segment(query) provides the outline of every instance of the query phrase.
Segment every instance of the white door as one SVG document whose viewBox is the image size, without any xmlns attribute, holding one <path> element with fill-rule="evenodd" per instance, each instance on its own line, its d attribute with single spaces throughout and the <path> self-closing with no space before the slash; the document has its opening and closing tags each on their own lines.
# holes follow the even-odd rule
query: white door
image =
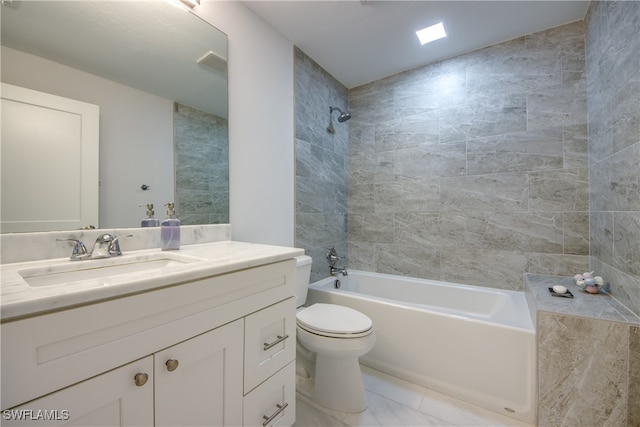
<svg viewBox="0 0 640 427">
<path fill-rule="evenodd" d="M 95 426 L 153 426 L 154 388 L 153 373 L 153 356 L 148 357 L 113 370 L 15 408 L 3 411 L 2 416 L 2 426 L 80 426 L 86 427 Z"/>
<path fill-rule="evenodd" d="M 154 354 L 156 398 L 156 426 L 242 426 L 243 342 L 243 319 L 234 322 L 193 338 L 162 351 Z"/>
<path fill-rule="evenodd" d="M 2 83 L 1 102 L 1 221 L 0 232 L 47 231 L 77 229 L 92 225 L 98 228 L 99 142 L 99 107 L 94 105 L 33 90 Z"/>
</svg>

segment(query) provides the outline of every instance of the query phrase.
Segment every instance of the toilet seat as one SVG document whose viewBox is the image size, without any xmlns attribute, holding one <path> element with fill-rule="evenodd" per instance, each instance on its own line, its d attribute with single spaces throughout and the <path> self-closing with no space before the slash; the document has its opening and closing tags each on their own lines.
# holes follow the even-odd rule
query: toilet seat
<svg viewBox="0 0 640 427">
<path fill-rule="evenodd" d="M 300 311 L 296 314 L 297 324 L 300 328 L 317 335 L 336 338 L 357 338 L 366 336 L 372 333 L 372 322 L 370 318 L 362 313 L 349 307 L 332 304 L 318 303 Z"/>
</svg>

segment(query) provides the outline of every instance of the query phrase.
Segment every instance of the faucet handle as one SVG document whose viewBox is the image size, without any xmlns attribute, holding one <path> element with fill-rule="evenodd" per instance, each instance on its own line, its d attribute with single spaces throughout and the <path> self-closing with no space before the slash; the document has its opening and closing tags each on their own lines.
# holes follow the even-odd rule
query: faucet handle
<svg viewBox="0 0 640 427">
<path fill-rule="evenodd" d="M 122 252 L 119 245 L 119 239 L 133 237 L 133 236 L 134 235 L 130 234 L 129 235 L 125 235 L 116 237 L 111 236 L 112 240 L 109 246 L 109 253 L 113 256 L 118 256 L 122 255 Z"/>
<path fill-rule="evenodd" d="M 327 254 L 326 259 L 327 259 L 330 266 L 334 266 L 337 261 L 342 259 L 346 257 L 341 257 L 337 255 L 337 252 L 334 247 L 332 247 Z"/>
<path fill-rule="evenodd" d="M 70 260 L 80 260 L 88 258 L 89 254 L 86 247 L 82 241 L 75 239 L 69 238 L 71 239 L 56 239 L 56 241 L 65 241 L 74 242 L 72 253 Z"/>
</svg>

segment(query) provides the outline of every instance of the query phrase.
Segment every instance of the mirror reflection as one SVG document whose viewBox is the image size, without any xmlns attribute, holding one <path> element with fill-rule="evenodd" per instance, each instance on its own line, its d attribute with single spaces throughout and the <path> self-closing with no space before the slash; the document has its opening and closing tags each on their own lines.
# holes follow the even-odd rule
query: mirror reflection
<svg viewBox="0 0 640 427">
<path fill-rule="evenodd" d="M 153 203 L 156 218 L 164 219 L 167 202 L 176 201 L 178 218 L 185 224 L 228 223 L 227 36 L 191 12 L 164 1 L 14 1 L 3 1 L 1 10 L 2 82 L 96 105 L 99 109 L 99 223 L 93 225 L 101 228 L 138 227 L 147 210 L 143 205 Z M 40 211 L 44 218 L 50 209 L 42 205 Z M 28 199 L 31 191 L 27 188 L 20 190 Z"/>
</svg>

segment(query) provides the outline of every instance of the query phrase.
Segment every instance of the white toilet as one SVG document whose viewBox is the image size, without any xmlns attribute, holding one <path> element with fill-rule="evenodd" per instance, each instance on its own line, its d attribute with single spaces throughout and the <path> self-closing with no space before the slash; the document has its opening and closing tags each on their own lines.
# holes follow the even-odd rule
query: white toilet
<svg viewBox="0 0 640 427">
<path fill-rule="evenodd" d="M 296 279 L 297 315 L 297 355 L 296 366 L 298 391 L 323 407 L 344 412 L 361 412 L 368 408 L 358 358 L 372 349 L 375 343 L 375 336 L 371 319 L 362 313 L 348 307 L 331 304 L 314 304 L 309 307 L 303 307 L 306 300 L 310 277 L 312 259 L 307 256 L 296 257 L 297 263 Z"/>
</svg>

